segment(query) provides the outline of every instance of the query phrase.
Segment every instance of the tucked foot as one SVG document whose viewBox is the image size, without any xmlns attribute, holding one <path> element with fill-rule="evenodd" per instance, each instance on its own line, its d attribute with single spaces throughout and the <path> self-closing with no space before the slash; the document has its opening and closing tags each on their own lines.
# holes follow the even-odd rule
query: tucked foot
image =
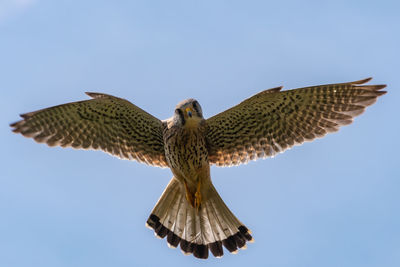
<svg viewBox="0 0 400 267">
<path fill-rule="evenodd" d="M 195 205 L 195 201 L 193 197 L 193 193 L 192 195 L 187 185 L 186 181 L 184 181 L 184 183 L 186 194 L 186 198 L 188 202 L 189 202 L 192 207 L 196 206 Z"/>
<path fill-rule="evenodd" d="M 201 184 L 199 179 L 197 186 L 197 188 L 196 192 L 194 196 L 195 196 L 194 201 L 194 209 L 195 207 L 198 212 L 199 209 L 202 201 L 201 190 Z"/>
</svg>

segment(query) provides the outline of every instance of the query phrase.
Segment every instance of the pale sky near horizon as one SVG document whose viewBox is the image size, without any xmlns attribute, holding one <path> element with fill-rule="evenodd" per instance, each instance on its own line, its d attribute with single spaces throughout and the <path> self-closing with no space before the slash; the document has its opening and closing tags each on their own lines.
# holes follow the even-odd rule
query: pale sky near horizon
<svg viewBox="0 0 400 267">
<path fill-rule="evenodd" d="M 0 267 L 129 266 L 252 266 L 307 267 L 400 266 L 400 179 L 399 162 L 400 32 L 399 1 L 102 1 L 2 0 L 0 4 L 0 90 L 3 102 L 0 106 L 0 134 L 2 147 L 0 177 Z M 226 250 L 223 259 L 210 258 L 202 261 L 168 248 L 165 240 L 159 240 L 143 225 L 171 176 L 171 171 L 118 159 L 101 152 L 48 147 L 11 132 L 9 124 L 19 119 L 18 114 L 68 102 L 86 99 L 85 91 L 103 92 L 127 99 L 160 119 L 170 118 L 177 103 L 185 98 L 196 98 L 202 106 L 205 117 L 209 117 L 232 106 L 262 90 L 282 85 L 287 89 L 320 84 L 357 80 L 374 76 L 371 83 L 388 85 L 388 93 L 349 126 L 343 127 L 339 132 L 292 149 L 272 159 L 261 160 L 237 167 L 210 169 L 215 186 L 230 209 L 253 233 L 255 242 L 236 255 L 230 255 Z"/>
</svg>

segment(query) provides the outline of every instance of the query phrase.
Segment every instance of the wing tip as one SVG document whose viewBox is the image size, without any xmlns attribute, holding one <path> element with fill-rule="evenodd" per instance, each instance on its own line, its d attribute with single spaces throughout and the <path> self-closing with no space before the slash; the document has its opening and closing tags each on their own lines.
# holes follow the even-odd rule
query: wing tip
<svg viewBox="0 0 400 267">
<path fill-rule="evenodd" d="M 369 77 L 367 78 L 351 82 L 349 82 L 350 84 L 359 85 L 364 84 L 370 82 L 373 78 L 374 77 Z M 384 84 L 379 84 L 377 85 L 369 85 L 375 90 L 380 90 L 386 87 L 388 85 Z M 369 86 L 368 84 L 367 86 Z"/>
<path fill-rule="evenodd" d="M 383 89 L 387 87 L 387 85 L 385 84 L 369 85 L 365 85 L 363 84 L 367 83 L 372 80 L 372 77 L 369 77 L 364 79 L 352 82 L 350 82 L 351 85 L 355 85 L 356 88 L 366 89 L 367 90 L 372 91 L 375 97 L 378 97 L 387 93 L 387 91 L 380 91 Z"/>
<path fill-rule="evenodd" d="M 352 84 L 364 84 L 372 80 L 374 78 L 370 77 L 369 77 L 359 80 L 351 82 L 349 83 Z"/>
<path fill-rule="evenodd" d="M 9 125 L 12 129 L 11 128 L 12 132 L 16 133 L 20 133 L 21 131 L 21 125 L 22 127 L 25 122 L 25 120 L 21 120 L 14 122 L 9 124 Z"/>
<path fill-rule="evenodd" d="M 15 121 L 17 122 L 10 123 L 9 126 L 13 128 L 15 128 L 21 121 Z M 12 130 L 14 131 L 15 129 Z"/>
<path fill-rule="evenodd" d="M 386 94 L 388 92 L 386 91 L 377 91 L 376 93 L 378 97 Z M 382 89 L 386 87 L 386 85 L 383 85 L 385 86 L 379 89 L 378 90 Z"/>
<path fill-rule="evenodd" d="M 20 114 L 19 115 L 21 118 L 26 119 L 32 116 L 35 112 L 34 110 L 33 112 L 31 112 Z"/>
</svg>

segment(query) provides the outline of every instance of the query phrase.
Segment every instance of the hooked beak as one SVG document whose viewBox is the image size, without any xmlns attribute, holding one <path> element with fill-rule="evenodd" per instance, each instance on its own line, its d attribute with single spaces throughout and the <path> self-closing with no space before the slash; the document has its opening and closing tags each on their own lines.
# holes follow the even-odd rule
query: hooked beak
<svg viewBox="0 0 400 267">
<path fill-rule="evenodd" d="M 186 108 L 187 115 L 191 118 L 192 116 L 192 109 L 190 108 Z"/>
</svg>

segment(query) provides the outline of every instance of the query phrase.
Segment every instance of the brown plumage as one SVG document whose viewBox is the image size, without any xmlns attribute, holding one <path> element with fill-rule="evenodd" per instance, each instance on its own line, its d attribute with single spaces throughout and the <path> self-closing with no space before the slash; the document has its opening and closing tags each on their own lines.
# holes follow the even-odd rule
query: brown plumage
<svg viewBox="0 0 400 267">
<path fill-rule="evenodd" d="M 263 91 L 227 110 L 206 120 L 208 128 L 207 137 L 210 144 L 209 159 L 211 164 L 222 166 L 236 165 L 260 158 L 270 157 L 291 147 L 323 136 L 328 133 L 337 131 L 340 126 L 350 124 L 355 116 L 360 115 L 366 107 L 373 104 L 378 97 L 387 92 L 381 90 L 387 85 L 363 85 L 372 79 L 368 78 L 362 80 L 346 83 L 323 85 L 284 91 L 280 91 L 281 87 Z"/>
<path fill-rule="evenodd" d="M 87 149 L 100 149 L 111 154 L 124 159 L 132 159 L 152 165 L 162 167 L 167 167 L 164 151 L 163 136 L 163 126 L 161 121 L 126 100 L 109 95 L 96 93 L 85 93 L 94 99 L 60 105 L 28 113 L 22 114 L 22 120 L 10 125 L 15 133 L 20 133 L 25 136 L 34 138 L 38 143 L 45 143 L 51 146 L 57 146 Z"/>
<path fill-rule="evenodd" d="M 162 238 L 166 237 L 170 247 L 180 246 L 183 252 L 199 258 L 208 258 L 209 249 L 217 258 L 223 256 L 223 247 L 234 254 L 239 248 L 246 248 L 246 242 L 253 240 L 249 231 L 232 213 L 223 202 L 212 184 L 210 176 L 210 165 L 225 166 L 236 165 L 260 158 L 270 157 L 291 147 L 338 130 L 340 126 L 350 124 L 355 116 L 359 115 L 380 96 L 387 92 L 381 91 L 386 85 L 364 85 L 370 78 L 354 82 L 308 87 L 281 92 L 281 87 L 263 91 L 246 100 L 234 107 L 205 120 L 200 106 L 196 100 L 188 99 L 178 104 L 173 117 L 163 122 L 123 99 L 104 94 L 88 93 L 93 99 L 61 105 L 21 115 L 24 120 L 11 124 L 13 131 L 49 145 L 88 149 L 99 149 L 121 158 L 137 160 L 154 166 L 169 167 L 173 173 L 173 177 L 151 213 L 146 225 L 154 230 L 156 235 Z"/>
</svg>

